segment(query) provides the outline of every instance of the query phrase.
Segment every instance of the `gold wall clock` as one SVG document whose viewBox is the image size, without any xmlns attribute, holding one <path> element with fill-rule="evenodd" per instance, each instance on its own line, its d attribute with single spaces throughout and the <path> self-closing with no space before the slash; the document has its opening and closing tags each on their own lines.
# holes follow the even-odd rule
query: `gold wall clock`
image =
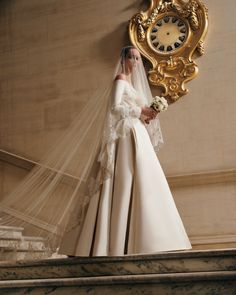
<svg viewBox="0 0 236 295">
<path fill-rule="evenodd" d="M 142 55 L 148 59 L 151 63 L 152 67 L 149 71 L 148 76 L 150 83 L 157 86 L 161 86 L 164 90 L 162 95 L 167 97 L 174 101 L 178 100 L 183 95 L 189 91 L 185 86 L 186 82 L 193 79 L 197 75 L 198 69 L 197 65 L 194 61 L 195 53 L 202 55 L 204 51 L 203 41 L 207 31 L 208 23 L 208 12 L 206 6 L 199 0 L 150 0 L 150 6 L 148 10 L 144 12 L 142 11 L 133 16 L 129 25 L 129 32 L 131 41 L 136 48 L 138 48 Z"/>
</svg>

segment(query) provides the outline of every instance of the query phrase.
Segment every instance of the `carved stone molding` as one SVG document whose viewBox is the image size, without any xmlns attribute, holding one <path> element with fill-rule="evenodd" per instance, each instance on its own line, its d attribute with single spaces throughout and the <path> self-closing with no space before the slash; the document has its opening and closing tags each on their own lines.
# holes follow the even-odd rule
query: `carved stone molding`
<svg viewBox="0 0 236 295">
<path fill-rule="evenodd" d="M 229 170 L 215 171 L 198 173 L 182 175 L 178 175 L 168 176 L 167 179 L 169 184 L 171 188 L 185 187 L 190 186 L 195 186 L 212 184 L 225 183 L 235 183 L 236 181 L 236 169 L 227 169 Z"/>
<path fill-rule="evenodd" d="M 166 177 L 171 188 L 204 185 L 208 184 L 227 183 L 231 183 L 236 182 L 236 169 L 227 169 L 229 170 L 216 171 L 204 172 L 191 174 L 177 175 L 170 175 Z M 38 165 L 38 163 L 32 161 L 14 154 L 8 152 L 0 149 L 0 161 L 7 163 L 12 165 L 29 171 L 36 165 Z M 68 179 L 73 176 L 66 175 Z"/>
</svg>

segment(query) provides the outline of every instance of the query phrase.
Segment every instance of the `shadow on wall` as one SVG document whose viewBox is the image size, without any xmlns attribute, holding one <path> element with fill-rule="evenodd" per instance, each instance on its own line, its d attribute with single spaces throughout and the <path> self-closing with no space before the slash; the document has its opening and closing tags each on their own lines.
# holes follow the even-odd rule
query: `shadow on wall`
<svg viewBox="0 0 236 295">
<path fill-rule="evenodd" d="M 0 12 L 1 15 L 3 11 L 1 10 L 4 8 L 8 6 L 11 6 L 9 5 L 13 2 L 10 0 L 0 0 L 0 6 L 1 9 Z"/>
<path fill-rule="evenodd" d="M 113 63 L 113 69 L 115 69 L 116 63 L 119 57 L 121 49 L 124 46 L 131 45 L 131 43 L 129 37 L 129 33 L 128 29 L 129 25 L 129 20 L 128 20 L 124 22 L 123 22 L 112 31 L 104 36 L 104 37 L 99 39 L 95 45 L 96 49 L 98 50 L 98 54 L 101 59 L 101 61 L 110 66 L 112 61 Z M 152 86 L 150 85 L 154 96 L 157 95 L 161 95 L 163 90 L 159 87 Z M 150 63 L 147 59 L 143 58 L 144 65 L 146 69 L 146 73 L 151 68 L 151 64 Z M 130 5 L 124 10 L 129 9 L 135 5 L 133 3 L 132 6 Z M 139 8 L 136 10 L 138 11 L 141 9 Z"/>
<path fill-rule="evenodd" d="M 119 56 L 121 48 L 124 46 L 131 45 L 131 42 L 130 42 L 128 29 L 129 25 L 129 19 L 126 19 L 128 20 L 124 22 L 119 24 L 113 31 L 108 34 L 103 38 L 100 39 L 95 45 L 98 50 L 98 53 L 101 58 L 102 56 L 102 62 L 106 62 L 105 63 L 110 65 L 112 61 L 116 62 Z M 121 13 L 129 10 L 133 12 L 130 13 L 130 18 L 136 13 L 137 13 L 142 10 L 144 11 L 148 9 L 149 5 L 149 1 L 143 0 L 139 0 L 135 1 L 131 1 L 134 3 L 130 3 L 120 11 Z"/>
<path fill-rule="evenodd" d="M 135 8 L 137 9 L 137 12 L 141 10 L 145 11 L 146 10 L 147 10 L 150 4 L 149 1 L 145 0 L 138 0 L 128 5 L 124 10 L 124 11 Z"/>
<path fill-rule="evenodd" d="M 130 44 L 128 30 L 128 21 L 122 23 L 118 26 L 112 31 L 108 34 L 99 40 L 95 45 L 98 50 L 98 53 L 101 58 L 102 56 L 102 61 L 108 64 L 110 64 L 113 59 L 115 63 L 118 60 L 119 54 L 122 47 Z"/>
</svg>

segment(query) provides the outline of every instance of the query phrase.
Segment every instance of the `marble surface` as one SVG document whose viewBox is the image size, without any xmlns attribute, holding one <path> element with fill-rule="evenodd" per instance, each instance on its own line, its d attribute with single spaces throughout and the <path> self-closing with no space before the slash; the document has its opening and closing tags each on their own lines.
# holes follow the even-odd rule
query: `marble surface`
<svg viewBox="0 0 236 295">
<path fill-rule="evenodd" d="M 217 295 L 231 295 L 236 294 L 236 271 L 230 272 L 225 271 L 223 272 L 187 273 L 188 274 L 162 274 L 134 275 L 124 276 L 104 277 L 84 278 L 50 279 L 41 280 L 1 281 L 0 284 L 0 294 L 9 295 L 17 294 L 18 295 L 28 294 L 35 295 L 73 295 L 78 294 L 101 295 L 121 295 L 131 294 L 140 295 L 170 295 Z"/>
<path fill-rule="evenodd" d="M 181 273 L 195 272 L 228 271 L 236 271 L 236 249 L 228 249 L 226 250 L 216 250 L 212 251 L 206 250 L 196 250 L 169 252 L 149 255 L 137 255 L 117 257 L 80 257 L 60 259 L 53 259 L 29 261 L 20 261 L 15 263 L 11 262 L 7 263 L 0 263 L 0 280 L 28 279 L 59 278 L 107 276 L 133 275 L 154 274 Z"/>
<path fill-rule="evenodd" d="M 53 259 L 34 261 L 27 261 L 3 263 L 0 264 L 0 295 L 21 295 L 25 294 L 34 295 L 112 295 L 194 295 L 236 295 L 236 249 L 210 251 L 206 250 L 196 251 L 196 250 L 160 253 L 151 255 L 137 255 L 117 257 L 105 257 L 81 258 L 81 257 L 61 259 Z"/>
</svg>

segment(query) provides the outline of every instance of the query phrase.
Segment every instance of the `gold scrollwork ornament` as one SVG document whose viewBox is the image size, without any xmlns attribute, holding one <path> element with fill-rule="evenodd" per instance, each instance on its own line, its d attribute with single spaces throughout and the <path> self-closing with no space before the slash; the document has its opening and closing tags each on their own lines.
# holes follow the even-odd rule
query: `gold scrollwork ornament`
<svg viewBox="0 0 236 295">
<path fill-rule="evenodd" d="M 148 74 L 149 81 L 154 85 L 160 86 L 164 89 L 163 96 L 166 96 L 173 101 L 177 101 L 181 96 L 186 94 L 188 90 L 185 86 L 186 82 L 191 80 L 198 74 L 198 68 L 193 59 L 194 53 L 201 55 L 205 52 L 203 42 L 207 31 L 208 23 L 208 10 L 201 0 L 150 0 L 150 6 L 146 12 L 142 11 L 133 16 L 129 25 L 129 31 L 131 42 L 141 53 L 141 54 L 151 62 L 152 66 Z"/>
</svg>

